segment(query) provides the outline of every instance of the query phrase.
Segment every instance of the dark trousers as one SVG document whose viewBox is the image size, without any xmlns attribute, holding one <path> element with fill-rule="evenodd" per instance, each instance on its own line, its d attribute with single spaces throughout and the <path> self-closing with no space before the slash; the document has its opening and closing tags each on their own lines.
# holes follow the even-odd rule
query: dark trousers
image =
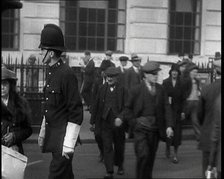
<svg viewBox="0 0 224 179">
<path fill-rule="evenodd" d="M 202 151 L 202 177 L 205 178 L 206 178 L 205 174 L 205 170 L 206 171 L 209 164 L 209 162 L 210 152 L 206 151 Z"/>
<path fill-rule="evenodd" d="M 115 165 L 119 167 L 123 166 L 124 159 L 125 143 L 125 132 L 123 128 L 123 126 L 119 127 L 116 127 L 108 128 L 105 126 L 104 125 L 102 132 L 103 145 L 104 157 L 104 162 L 106 169 L 107 173 L 113 173 L 114 169 L 113 171 L 114 164 Z"/>
<path fill-rule="evenodd" d="M 200 139 L 200 128 L 199 121 L 197 116 L 198 104 L 198 100 L 187 100 L 186 105 L 186 117 L 191 119 L 192 123 L 192 125 L 196 138 L 197 141 L 201 140 Z"/>
<path fill-rule="evenodd" d="M 52 153 L 52 159 L 49 170 L 49 179 L 74 179 L 74 175 L 72 169 L 72 164 L 73 154 L 68 156 L 71 158 L 69 159 L 68 159 L 64 157 L 63 158 L 61 153 Z"/>
<path fill-rule="evenodd" d="M 102 137 L 100 133 L 96 133 L 95 131 L 95 140 L 98 146 L 100 153 L 100 155 L 104 156 L 103 155 L 103 142 Z"/>
<path fill-rule="evenodd" d="M 156 153 L 158 147 L 159 137 L 159 133 L 157 132 L 152 132 L 137 130 L 135 130 L 134 134 L 134 138 L 135 152 L 137 159 L 136 178 L 139 179 L 151 179 L 152 177 L 152 172 L 154 164 Z"/>
<path fill-rule="evenodd" d="M 83 87 L 81 93 L 82 96 L 86 105 L 89 106 L 91 105 L 92 99 L 92 82 L 84 82 Z"/>
</svg>

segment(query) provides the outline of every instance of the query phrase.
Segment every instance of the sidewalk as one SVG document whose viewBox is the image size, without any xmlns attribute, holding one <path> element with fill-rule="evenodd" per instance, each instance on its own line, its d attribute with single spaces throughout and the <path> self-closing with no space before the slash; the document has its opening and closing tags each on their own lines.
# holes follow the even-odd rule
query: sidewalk
<svg viewBox="0 0 224 179">
<path fill-rule="evenodd" d="M 89 124 L 90 114 L 89 112 L 85 111 L 84 112 L 84 118 L 80 132 L 80 137 L 82 141 L 82 143 L 95 143 L 94 134 L 90 130 L 91 125 Z M 182 140 L 193 140 L 195 139 L 194 134 L 194 132 L 192 128 L 184 128 L 182 131 Z M 39 129 L 35 129 L 33 133 L 25 142 L 26 143 L 37 143 Z M 127 139 L 126 142 L 131 142 L 134 140 L 130 139 Z"/>
</svg>

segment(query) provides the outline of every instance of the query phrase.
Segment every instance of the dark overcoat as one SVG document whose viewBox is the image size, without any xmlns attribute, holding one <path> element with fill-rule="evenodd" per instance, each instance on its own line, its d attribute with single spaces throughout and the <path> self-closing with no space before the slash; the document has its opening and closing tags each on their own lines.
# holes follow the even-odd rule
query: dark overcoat
<svg viewBox="0 0 224 179">
<path fill-rule="evenodd" d="M 214 110 L 213 106 L 215 105 L 215 101 L 218 96 L 221 92 L 221 79 L 219 79 L 209 85 L 205 86 L 202 89 L 201 93 L 201 97 L 199 101 L 198 111 L 198 115 L 199 123 L 201 126 L 201 134 L 200 138 L 199 147 L 200 149 L 206 152 L 209 152 L 211 147 L 211 133 L 214 120 Z"/>
<path fill-rule="evenodd" d="M 8 132 L 13 132 L 15 135 L 15 139 L 12 144 L 11 146 L 16 145 L 18 148 L 20 153 L 24 154 L 22 143 L 25 139 L 26 139 L 32 134 L 31 121 L 31 110 L 28 103 L 25 99 L 25 98 L 16 95 L 14 96 L 10 96 L 9 99 L 7 107 L 2 101 L 1 104 L 1 108 L 2 112 L 1 117 L 1 137 L 2 137 Z"/>
<path fill-rule="evenodd" d="M 125 83 L 126 81 L 125 86 L 128 90 L 129 89 L 132 87 L 141 83 L 143 75 L 141 70 L 140 69 L 139 73 L 136 73 L 134 70 L 133 66 L 128 69 L 127 70 L 125 77 Z"/>
<path fill-rule="evenodd" d="M 92 124 L 95 124 L 95 133 L 100 133 L 101 131 L 101 127 L 103 111 L 105 103 L 104 103 L 107 90 L 109 86 L 108 83 L 104 83 L 106 84 L 101 85 L 98 91 L 97 97 L 95 101 L 93 106 L 92 117 Z M 119 114 L 117 117 L 124 119 L 124 115 L 123 114 L 125 99 L 124 100 L 125 91 L 124 87 L 116 83 L 115 87 L 116 97 L 117 110 Z"/>
<path fill-rule="evenodd" d="M 166 139 L 166 128 L 169 127 L 173 127 L 173 122 L 171 110 L 170 106 L 168 102 L 167 96 L 164 89 L 163 89 L 162 85 L 158 84 L 156 84 L 156 105 L 155 109 L 156 109 L 155 115 L 156 119 L 156 123 L 159 130 L 159 135 L 161 140 L 165 141 Z M 125 105 L 125 112 L 124 110 L 125 119 L 130 121 L 129 122 L 130 126 L 132 126 L 136 124 L 136 118 L 143 116 L 142 112 L 144 107 L 144 99 L 148 90 L 145 84 L 145 82 L 142 82 L 142 83 L 134 87 L 130 90 L 128 99 Z"/>
<path fill-rule="evenodd" d="M 165 90 L 168 97 L 171 97 L 172 100 L 169 102 L 171 102 L 171 106 L 174 123 L 174 137 L 172 141 L 173 146 L 177 146 L 181 144 L 181 127 L 182 129 L 181 120 L 181 112 L 183 112 L 184 95 L 182 90 L 183 90 L 180 79 L 178 77 L 175 86 L 173 86 L 171 76 L 163 81 L 163 85 L 164 89 Z"/>
</svg>

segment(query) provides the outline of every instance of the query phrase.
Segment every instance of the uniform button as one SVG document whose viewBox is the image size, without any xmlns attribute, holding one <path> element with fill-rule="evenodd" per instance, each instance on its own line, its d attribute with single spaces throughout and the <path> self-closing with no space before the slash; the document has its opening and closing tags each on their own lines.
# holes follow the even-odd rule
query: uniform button
<svg viewBox="0 0 224 179">
<path fill-rule="evenodd" d="M 54 90 L 51 92 L 54 93 Z"/>
<path fill-rule="evenodd" d="M 48 100 L 48 98 L 45 99 Z"/>
<path fill-rule="evenodd" d="M 15 123 L 11 124 L 14 126 L 15 126 Z"/>
<path fill-rule="evenodd" d="M 59 61 L 58 64 L 59 65 L 60 65 Z"/>
<path fill-rule="evenodd" d="M 45 112 L 48 112 L 48 110 L 45 110 Z"/>
<path fill-rule="evenodd" d="M 51 75 L 51 72 L 49 72 L 49 75 Z"/>
<path fill-rule="evenodd" d="M 49 87 L 49 85 L 46 86 Z"/>
</svg>

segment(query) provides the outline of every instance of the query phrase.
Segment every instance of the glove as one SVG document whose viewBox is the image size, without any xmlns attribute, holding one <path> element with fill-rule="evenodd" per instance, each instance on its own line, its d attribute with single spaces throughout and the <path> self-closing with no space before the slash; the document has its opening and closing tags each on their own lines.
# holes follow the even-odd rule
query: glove
<svg viewBox="0 0 224 179">
<path fill-rule="evenodd" d="M 5 145 L 8 147 L 12 146 L 15 140 L 15 134 L 12 132 L 8 132 L 10 133 L 6 133 L 3 137 L 2 140 L 3 140 Z"/>
<path fill-rule="evenodd" d="M 78 136 L 78 135 L 80 131 L 81 126 L 74 123 L 68 122 L 66 129 L 66 133 L 64 139 L 62 151 L 62 156 L 64 156 L 68 159 L 69 159 L 69 155 L 67 154 L 72 153 L 74 153 L 74 149 Z"/>
<path fill-rule="evenodd" d="M 166 131 L 167 137 L 169 138 L 173 136 L 173 131 L 171 127 L 168 127 Z"/>
<path fill-rule="evenodd" d="M 42 149 L 44 144 L 45 134 L 45 120 L 46 122 L 45 115 L 42 121 L 41 127 L 38 138 L 38 144 L 42 151 Z"/>
</svg>

